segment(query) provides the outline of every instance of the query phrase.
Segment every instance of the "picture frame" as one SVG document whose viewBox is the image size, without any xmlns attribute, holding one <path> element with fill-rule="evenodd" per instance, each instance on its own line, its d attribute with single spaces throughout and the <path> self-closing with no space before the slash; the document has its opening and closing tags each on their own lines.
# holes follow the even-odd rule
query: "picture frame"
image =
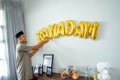
<svg viewBox="0 0 120 80">
<path fill-rule="evenodd" d="M 53 68 L 53 61 L 54 55 L 52 54 L 44 54 L 43 57 L 43 62 L 44 72 L 49 76 L 53 75 L 52 74 Z"/>
</svg>

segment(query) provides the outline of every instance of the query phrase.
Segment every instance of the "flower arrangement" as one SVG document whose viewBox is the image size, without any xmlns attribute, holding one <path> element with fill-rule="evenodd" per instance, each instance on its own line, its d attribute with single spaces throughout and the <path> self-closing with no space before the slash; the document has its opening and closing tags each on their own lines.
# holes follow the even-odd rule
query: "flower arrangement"
<svg viewBox="0 0 120 80">
<path fill-rule="evenodd" d="M 97 64 L 97 68 L 98 74 L 97 76 L 98 80 L 110 80 L 110 78 L 109 71 L 108 71 L 110 67 L 110 63 L 106 62 L 100 62 Z"/>
</svg>

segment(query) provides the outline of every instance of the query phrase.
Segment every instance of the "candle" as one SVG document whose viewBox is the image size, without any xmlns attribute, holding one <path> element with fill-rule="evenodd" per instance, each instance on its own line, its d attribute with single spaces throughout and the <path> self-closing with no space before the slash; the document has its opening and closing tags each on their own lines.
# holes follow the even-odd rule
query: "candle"
<svg viewBox="0 0 120 80">
<path fill-rule="evenodd" d="M 93 77 L 94 80 L 97 80 L 97 74 L 94 74 Z"/>
</svg>

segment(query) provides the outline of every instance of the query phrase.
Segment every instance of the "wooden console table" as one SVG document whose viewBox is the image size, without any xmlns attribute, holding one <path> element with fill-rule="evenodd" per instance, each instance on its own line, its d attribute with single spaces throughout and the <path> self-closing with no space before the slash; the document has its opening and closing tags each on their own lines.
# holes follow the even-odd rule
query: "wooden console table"
<svg viewBox="0 0 120 80">
<path fill-rule="evenodd" d="M 45 74 L 39 75 L 35 74 L 38 78 L 40 80 L 75 80 L 69 77 L 65 79 L 63 79 L 61 78 L 59 73 L 52 73 L 52 76 L 48 76 Z M 93 78 L 87 78 L 80 76 L 79 79 L 76 80 L 93 80 Z"/>
</svg>

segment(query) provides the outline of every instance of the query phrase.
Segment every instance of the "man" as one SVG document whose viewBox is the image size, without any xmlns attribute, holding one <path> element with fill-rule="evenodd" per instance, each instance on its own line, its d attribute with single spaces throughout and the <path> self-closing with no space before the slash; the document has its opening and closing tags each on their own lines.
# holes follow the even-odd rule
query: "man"
<svg viewBox="0 0 120 80">
<path fill-rule="evenodd" d="M 18 80 L 32 80 L 33 78 L 32 67 L 31 60 L 30 56 L 31 58 L 39 48 L 43 46 L 43 45 L 49 41 L 49 39 L 47 39 L 43 42 L 36 44 L 38 45 L 32 46 L 27 46 L 26 43 L 26 37 L 24 33 L 22 32 L 24 31 L 22 31 L 18 32 L 15 36 L 18 40 L 18 42 L 16 48 L 16 52 L 17 66 L 17 70 Z"/>
</svg>

